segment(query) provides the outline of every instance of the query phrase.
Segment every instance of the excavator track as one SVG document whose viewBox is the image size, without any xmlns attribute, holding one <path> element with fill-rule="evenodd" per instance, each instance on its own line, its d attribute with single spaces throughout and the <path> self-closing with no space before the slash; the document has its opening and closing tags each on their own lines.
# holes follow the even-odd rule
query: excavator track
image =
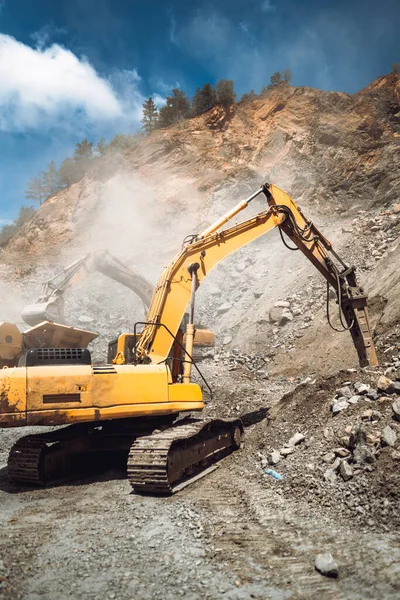
<svg viewBox="0 0 400 600">
<path fill-rule="evenodd" d="M 51 433 L 26 436 L 17 441 L 11 449 L 8 459 L 8 474 L 9 478 L 16 482 L 26 485 L 45 485 L 52 477 L 57 470 L 62 474 L 66 470 L 65 457 L 60 452 L 60 448 L 57 444 L 57 432 L 49 432 Z M 65 435 L 61 435 L 61 440 L 64 436 Z"/>
<path fill-rule="evenodd" d="M 138 438 L 132 445 L 129 453 L 127 471 L 129 481 L 134 491 L 144 494 L 172 494 L 177 487 L 184 481 L 189 482 L 192 478 L 196 478 L 200 472 L 240 447 L 241 440 L 243 433 L 243 425 L 240 419 L 230 420 L 213 419 L 215 420 L 200 420 L 187 424 L 178 424 L 162 432 Z"/>
<path fill-rule="evenodd" d="M 43 468 L 43 459 L 47 447 L 46 442 L 39 439 L 35 439 L 34 436 L 26 436 L 18 441 L 11 449 L 8 459 L 8 475 L 11 480 L 25 484 L 42 485 L 44 477 Z"/>
<path fill-rule="evenodd" d="M 69 426 L 42 434 L 28 435 L 18 440 L 11 449 L 8 458 L 8 475 L 14 482 L 22 485 L 43 486 L 73 479 L 80 476 L 102 471 L 112 467 L 125 465 L 129 450 L 136 437 L 142 435 L 149 435 L 156 428 L 169 427 L 172 421 L 158 418 L 141 420 L 136 419 L 111 422 L 95 423 L 87 427 L 83 427 L 79 424 Z"/>
</svg>

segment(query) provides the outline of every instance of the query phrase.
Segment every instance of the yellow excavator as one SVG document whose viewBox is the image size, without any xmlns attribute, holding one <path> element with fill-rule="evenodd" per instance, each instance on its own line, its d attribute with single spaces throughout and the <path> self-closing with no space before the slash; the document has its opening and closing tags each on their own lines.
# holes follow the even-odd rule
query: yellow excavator
<svg viewBox="0 0 400 600">
<path fill-rule="evenodd" d="M 19 440 L 11 450 L 8 463 L 9 476 L 19 483 L 40 484 L 77 473 L 84 462 L 83 457 L 94 456 L 98 464 L 105 464 L 112 453 L 119 452 L 127 459 L 128 478 L 135 492 L 169 494 L 200 476 L 216 461 L 239 447 L 243 432 L 241 419 L 177 419 L 178 414 L 204 410 L 204 401 L 201 386 L 191 381 L 193 358 L 195 292 L 202 281 L 217 264 L 230 254 L 276 227 L 300 249 L 335 290 L 343 329 L 350 332 L 362 366 L 378 364 L 369 323 L 366 297 L 356 280 L 354 267 L 348 267 L 333 249 L 331 244 L 286 193 L 268 182 L 206 229 L 186 239 L 182 247 L 163 270 L 154 292 L 145 322 L 135 324 L 133 333 L 120 336 L 116 345 L 114 361 L 102 366 L 92 365 L 89 350 L 68 350 L 30 349 L 26 355 L 24 367 L 3 370 L 0 374 L 0 427 L 20 427 L 34 425 L 69 425 L 49 433 L 27 436 Z M 267 205 L 265 210 L 237 224 L 226 225 L 261 193 L 265 195 Z M 188 305 L 190 306 L 186 332 L 182 331 L 181 324 Z M 132 350 L 129 360 L 125 355 L 127 342 Z"/>
</svg>

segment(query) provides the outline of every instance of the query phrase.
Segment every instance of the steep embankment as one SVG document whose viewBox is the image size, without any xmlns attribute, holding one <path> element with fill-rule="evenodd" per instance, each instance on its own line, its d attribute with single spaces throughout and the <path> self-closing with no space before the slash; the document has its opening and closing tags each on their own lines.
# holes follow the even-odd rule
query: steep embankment
<svg viewBox="0 0 400 600">
<path fill-rule="evenodd" d="M 3 271 L 8 282 L 24 282 L 24 293 L 32 298 L 38 290 L 44 266 L 46 275 L 86 251 L 106 247 L 117 256 L 135 266 L 155 282 L 160 267 L 179 246 L 185 235 L 196 231 L 267 180 L 276 183 L 296 199 L 350 261 L 364 267 L 363 283 L 375 294 L 387 297 L 384 316 L 379 308 L 376 317 L 386 328 L 400 318 L 398 274 L 400 270 L 400 252 L 387 253 L 395 247 L 399 232 L 394 205 L 399 202 L 400 78 L 397 74 L 380 78 L 356 95 L 284 86 L 269 91 L 251 102 L 239 103 L 228 112 L 219 107 L 167 130 L 158 130 L 121 156 L 103 159 L 80 181 L 47 200 L 34 217 L 11 241 L 3 254 Z M 344 340 L 326 329 L 318 312 L 324 292 L 323 284 L 310 267 L 294 253 L 284 250 L 277 236 L 272 235 L 268 241 L 262 240 L 229 259 L 208 278 L 199 293 L 198 314 L 201 321 L 215 330 L 227 348 L 235 345 L 244 351 L 268 354 L 291 350 L 296 357 L 299 343 L 311 352 L 316 343 L 331 347 L 330 359 L 319 366 L 328 367 L 350 360 L 340 348 Z M 94 315 L 94 328 L 107 334 L 103 324 L 108 318 L 103 306 L 112 300 L 117 326 L 122 328 L 129 326 L 123 316 L 132 302 L 126 292 L 106 287 L 110 284 L 101 282 L 101 292 L 110 291 L 99 304 L 97 283 L 85 288 L 84 300 L 77 303 L 69 317 L 73 325 L 82 312 Z M 278 299 L 289 301 L 293 319 L 283 327 L 270 322 L 269 311 Z M 384 300 L 376 305 L 383 309 Z"/>
</svg>

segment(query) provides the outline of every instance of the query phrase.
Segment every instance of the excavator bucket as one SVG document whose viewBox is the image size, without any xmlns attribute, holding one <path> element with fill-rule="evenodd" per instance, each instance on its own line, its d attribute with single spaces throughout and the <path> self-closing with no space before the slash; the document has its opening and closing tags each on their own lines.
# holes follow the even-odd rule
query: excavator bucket
<svg viewBox="0 0 400 600">
<path fill-rule="evenodd" d="M 32 327 L 46 321 L 53 321 L 59 323 L 64 323 L 64 302 L 62 297 L 56 297 L 46 302 L 40 302 L 29 305 L 24 308 L 21 315 L 24 322 Z"/>
</svg>

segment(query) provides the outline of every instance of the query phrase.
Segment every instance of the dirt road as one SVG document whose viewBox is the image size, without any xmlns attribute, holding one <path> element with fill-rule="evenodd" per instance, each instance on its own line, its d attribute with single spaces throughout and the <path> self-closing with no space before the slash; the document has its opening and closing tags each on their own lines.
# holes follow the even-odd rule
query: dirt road
<svg viewBox="0 0 400 600">
<path fill-rule="evenodd" d="M 220 467 L 208 477 L 170 498 L 143 497 L 132 494 L 122 472 L 114 471 L 103 476 L 49 489 L 27 490 L 15 487 L 7 481 L 6 468 L 0 472 L 0 596 L 5 599 L 44 600 L 79 598 L 96 599 L 153 598 L 226 599 L 258 598 L 275 600 L 317 598 L 354 599 L 399 598 L 400 540 L 396 532 L 382 533 L 361 532 L 345 523 L 335 522 L 324 508 L 312 508 L 299 498 L 283 497 L 278 491 L 279 483 L 261 473 L 252 453 L 244 449 L 224 460 Z M 314 570 L 315 554 L 330 551 L 339 565 L 339 580 L 326 579 Z M 249 449 L 252 436 L 260 434 L 255 424 L 248 433 Z M 4 450 L 7 432 L 2 432 L 2 446 Z"/>
</svg>

